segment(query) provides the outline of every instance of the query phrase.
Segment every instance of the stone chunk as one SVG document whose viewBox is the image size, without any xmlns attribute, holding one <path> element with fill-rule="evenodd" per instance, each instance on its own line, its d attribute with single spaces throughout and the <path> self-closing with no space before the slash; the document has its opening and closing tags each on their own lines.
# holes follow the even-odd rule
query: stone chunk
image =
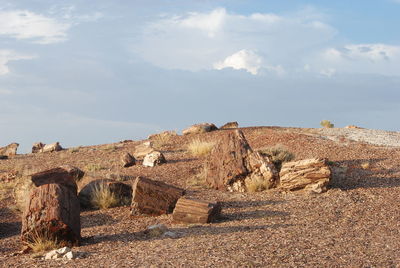
<svg viewBox="0 0 400 268">
<path fill-rule="evenodd" d="M 191 126 L 187 128 L 182 131 L 183 135 L 197 134 L 209 132 L 219 129 L 213 124 L 211 123 L 202 123 L 200 124 L 196 124 Z"/>
<path fill-rule="evenodd" d="M 312 158 L 314 159 L 307 159 L 298 161 L 288 162 L 283 164 L 280 173 L 280 181 L 279 188 L 291 191 L 300 190 L 304 189 L 316 193 L 320 193 L 326 191 L 327 185 L 329 183 L 331 176 L 331 171 L 326 159 Z"/>
<path fill-rule="evenodd" d="M 143 214 L 154 215 L 158 216 L 159 215 L 172 213 L 179 198 L 183 195 L 185 191 L 183 189 L 157 181 L 152 180 L 141 177 L 137 177 L 132 186 L 132 198 L 131 211 L 132 215 L 138 215 Z"/>
<path fill-rule="evenodd" d="M 205 164 L 206 178 L 207 184 L 216 189 L 242 192 L 251 191 L 260 191 L 272 188 L 276 186 L 279 180 L 278 172 L 271 160 L 267 157 L 262 157 L 258 152 L 254 152 L 249 145 L 243 134 L 239 129 L 234 131 L 230 131 L 220 139 L 208 156 Z"/>
<path fill-rule="evenodd" d="M 32 149 L 32 153 L 37 153 L 41 152 L 41 151 L 45 145 L 46 144 L 44 144 L 40 142 L 37 142 L 33 144 Z"/>
<path fill-rule="evenodd" d="M 220 216 L 221 208 L 220 203 L 216 202 L 209 202 L 201 200 L 191 199 L 185 197 L 181 197 L 178 201 L 173 212 L 173 218 L 174 222 L 181 223 L 209 223 L 215 220 Z"/>
<path fill-rule="evenodd" d="M 17 143 L 12 143 L 4 147 L 0 147 L 0 156 L 7 156 L 5 157 L 13 156 L 17 154 L 17 150 L 19 146 L 19 144 Z"/>
<path fill-rule="evenodd" d="M 30 177 L 35 187 L 30 192 L 28 201 L 25 208 L 22 218 L 21 240 L 24 242 L 32 242 L 38 236 L 44 235 L 52 239 L 57 239 L 58 242 L 71 246 L 80 244 L 81 236 L 80 213 L 80 207 L 77 195 L 75 178 L 66 171 L 61 168 L 54 169 L 34 174 Z"/>
<path fill-rule="evenodd" d="M 55 142 L 55 143 L 45 145 L 41 150 L 41 152 L 52 152 L 61 151 L 63 149 L 60 145 L 59 142 Z"/>
<path fill-rule="evenodd" d="M 133 155 L 136 158 L 143 159 L 146 155 L 154 151 L 154 149 L 152 146 L 152 145 L 151 141 L 145 141 L 147 142 L 143 142 L 143 143 L 136 146 Z"/>
<path fill-rule="evenodd" d="M 122 155 L 121 160 L 123 168 L 124 167 L 130 167 L 134 165 L 135 165 L 136 161 L 136 159 L 130 154 L 128 153 L 124 153 L 126 154 Z"/>
<path fill-rule="evenodd" d="M 236 122 L 229 122 L 220 127 L 220 129 L 234 129 L 239 127 L 239 126 L 238 122 L 234 121 Z"/>
<path fill-rule="evenodd" d="M 155 151 L 152 152 L 146 155 L 143 161 L 143 166 L 152 167 L 166 163 L 166 160 L 164 156 L 161 152 Z"/>
</svg>

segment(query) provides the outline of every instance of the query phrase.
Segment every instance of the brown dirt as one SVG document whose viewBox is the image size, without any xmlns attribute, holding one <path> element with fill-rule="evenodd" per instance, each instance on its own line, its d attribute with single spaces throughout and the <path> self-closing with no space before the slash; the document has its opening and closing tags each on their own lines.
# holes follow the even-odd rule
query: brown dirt
<svg viewBox="0 0 400 268">
<path fill-rule="evenodd" d="M 139 142 L 128 142 L 88 147 L 52 153 L 18 155 L 7 160 L 0 160 L 0 171 L 24 170 L 35 171 L 51 168 L 64 164 L 70 164 L 86 170 L 95 164 L 97 170 L 88 173 L 88 177 L 106 177 L 110 174 L 136 176 L 140 175 L 186 188 L 189 195 L 222 202 L 223 218 L 216 223 L 190 226 L 172 224 L 171 216 L 131 218 L 128 207 L 81 212 L 83 245 L 72 250 L 85 253 L 84 258 L 68 261 L 34 259 L 29 254 L 14 255 L 20 248 L 19 234 L 21 226 L 19 213 L 13 210 L 14 201 L 10 190 L 2 190 L 4 199 L 0 204 L 0 265 L 4 267 L 138 267 L 158 266 L 167 267 L 371 267 L 400 267 L 400 148 L 378 146 L 348 140 L 344 137 L 329 139 L 319 137 L 314 130 L 293 128 L 258 127 L 242 129 L 253 149 L 280 144 L 284 145 L 300 159 L 316 157 L 324 157 L 332 161 L 334 176 L 328 192 L 318 195 L 310 195 L 299 192 L 284 193 L 274 190 L 258 193 L 232 193 L 208 189 L 188 187 L 186 182 L 201 169 L 205 158 L 195 158 L 186 153 L 185 146 L 194 137 L 180 136 L 173 137 L 162 148 L 168 163 L 154 168 L 137 165 L 129 168 L 121 168 L 120 156 L 127 152 L 132 153 Z M 173 238 L 150 237 L 143 232 L 147 226 L 159 223 L 165 224 L 179 237 Z M 216 140 L 226 132 L 222 130 L 195 136 L 209 140 Z"/>
</svg>

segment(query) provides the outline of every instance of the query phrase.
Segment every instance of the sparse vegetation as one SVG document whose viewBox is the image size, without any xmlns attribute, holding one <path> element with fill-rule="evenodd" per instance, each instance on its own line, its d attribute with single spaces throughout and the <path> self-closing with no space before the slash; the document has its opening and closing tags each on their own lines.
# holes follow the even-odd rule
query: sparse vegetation
<svg viewBox="0 0 400 268">
<path fill-rule="evenodd" d="M 362 164 L 361 162 L 361 167 L 364 169 L 368 169 L 370 167 L 370 163 L 368 162 L 363 162 Z"/>
<path fill-rule="evenodd" d="M 109 187 L 105 184 L 103 183 L 99 183 L 99 184 L 95 186 L 91 200 L 91 203 L 93 207 L 101 209 L 105 209 L 117 206 L 121 203 L 121 201 L 117 195 L 111 191 Z"/>
<path fill-rule="evenodd" d="M 334 128 L 334 124 L 333 124 L 328 120 L 322 120 L 320 123 L 321 126 L 325 128 Z"/>
<path fill-rule="evenodd" d="M 27 238 L 28 242 L 25 242 L 25 245 L 32 249 L 33 253 L 42 253 L 51 250 L 56 249 L 63 246 L 62 244 L 58 242 L 57 238 L 50 234 L 48 230 L 44 229 L 40 231 L 35 231 Z"/>
<path fill-rule="evenodd" d="M 89 164 L 88 164 L 85 166 L 85 170 L 88 171 L 93 172 L 100 171 L 105 169 L 107 169 L 99 164 L 91 163 Z"/>
<path fill-rule="evenodd" d="M 116 151 L 118 147 L 116 145 L 112 144 L 108 144 L 108 145 L 103 146 L 98 149 L 104 151 L 108 152 L 112 152 Z"/>
<path fill-rule="evenodd" d="M 169 144 L 171 141 L 172 137 L 177 136 L 177 133 L 174 131 L 166 131 L 161 133 L 153 135 L 149 138 L 152 140 L 152 147 L 156 149 L 160 149 L 165 146 Z"/>
<path fill-rule="evenodd" d="M 264 179 L 260 177 L 258 177 L 254 179 L 247 182 L 246 183 L 246 187 L 249 193 L 250 192 L 260 192 L 268 189 L 269 187 L 269 181 Z"/>
<path fill-rule="evenodd" d="M 215 143 L 213 142 L 202 141 L 199 139 L 194 139 L 188 144 L 187 149 L 190 154 L 197 157 L 202 156 L 209 154 L 215 145 Z"/>
<path fill-rule="evenodd" d="M 269 156 L 274 164 L 277 168 L 279 170 L 281 169 L 282 163 L 291 161 L 295 159 L 295 155 L 289 151 L 286 147 L 280 144 L 278 144 L 271 147 L 261 148 L 263 149 L 258 150 L 259 153 L 264 156 Z"/>
</svg>

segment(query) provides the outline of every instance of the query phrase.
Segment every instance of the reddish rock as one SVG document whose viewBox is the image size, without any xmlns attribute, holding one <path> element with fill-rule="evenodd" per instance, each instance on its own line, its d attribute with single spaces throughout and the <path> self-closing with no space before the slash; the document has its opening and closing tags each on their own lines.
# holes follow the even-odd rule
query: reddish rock
<svg viewBox="0 0 400 268">
<path fill-rule="evenodd" d="M 202 123 L 200 124 L 196 124 L 191 126 L 187 128 L 182 131 L 183 135 L 197 134 L 209 132 L 219 129 L 213 124 L 211 123 Z"/>
<path fill-rule="evenodd" d="M 219 202 L 211 202 L 183 197 L 178 200 L 178 201 L 173 212 L 173 221 L 177 223 L 209 223 L 219 218 L 221 210 L 221 206 Z"/>
<path fill-rule="evenodd" d="M 6 156 L 6 157 L 13 156 L 17 154 L 17 150 L 19 146 L 19 144 L 17 143 L 12 143 L 4 147 L 0 147 L 0 156 Z M 5 159 L 7 158 L 3 158 Z"/>
</svg>

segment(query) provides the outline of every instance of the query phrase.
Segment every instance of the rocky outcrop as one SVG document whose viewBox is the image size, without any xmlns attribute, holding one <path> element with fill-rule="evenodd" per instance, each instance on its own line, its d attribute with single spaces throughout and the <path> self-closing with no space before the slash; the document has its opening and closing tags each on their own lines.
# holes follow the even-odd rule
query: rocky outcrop
<svg viewBox="0 0 400 268">
<path fill-rule="evenodd" d="M 40 142 L 36 142 L 38 143 L 34 143 L 32 147 L 32 153 L 36 153 L 49 152 L 61 151 L 63 149 L 59 143 L 60 142 L 56 142 L 51 144 L 47 144 L 47 145 Z"/>
<path fill-rule="evenodd" d="M 71 246 L 80 244 L 81 236 L 80 213 L 80 207 L 77 195 L 77 186 L 74 177 L 61 168 L 55 168 L 31 175 L 31 180 L 35 187 L 30 191 L 29 198 L 22 217 L 22 225 L 21 238 L 23 242 L 32 242 L 38 236 L 44 236 L 50 239 L 55 239 L 59 242 Z"/>
<path fill-rule="evenodd" d="M 152 167 L 166 163 L 166 160 L 164 156 L 161 152 L 155 151 L 152 152 L 146 155 L 143 161 L 143 166 Z"/>
<path fill-rule="evenodd" d="M 254 152 L 251 148 L 240 130 L 236 130 L 229 132 L 220 139 L 208 156 L 205 166 L 206 178 L 207 184 L 216 189 L 242 192 L 251 191 L 260 191 L 272 188 L 276 186 L 279 180 L 277 171 L 274 165 L 268 157 L 262 157 L 258 152 Z"/>
<path fill-rule="evenodd" d="M 236 122 L 229 122 L 220 127 L 220 129 L 235 129 L 239 127 L 239 126 L 238 122 L 234 121 Z"/>
<path fill-rule="evenodd" d="M 202 123 L 200 124 L 196 124 L 191 126 L 187 128 L 182 131 L 183 135 L 197 134 L 209 132 L 219 129 L 213 124 L 211 123 Z"/>
<path fill-rule="evenodd" d="M 279 188 L 286 190 L 292 191 L 299 190 L 304 190 L 316 193 L 320 193 L 325 191 L 331 177 L 331 170 L 327 163 L 327 159 L 312 158 L 314 159 L 307 159 L 298 161 L 288 162 L 283 164 L 280 173 L 280 181 Z"/>
<path fill-rule="evenodd" d="M 131 211 L 132 215 L 138 215 L 142 214 L 155 215 L 167 214 L 172 213 L 178 200 L 185 192 L 183 189 L 158 181 L 148 179 L 141 177 L 137 177 L 132 186 L 132 196 Z"/>
<path fill-rule="evenodd" d="M 5 157 L 13 156 L 17 154 L 17 150 L 19 146 L 19 144 L 17 143 L 12 143 L 4 147 L 0 147 L 0 156 L 7 156 Z"/>
<path fill-rule="evenodd" d="M 125 167 L 130 167 L 134 165 L 135 165 L 136 161 L 136 160 L 131 154 L 127 153 L 123 154 L 121 158 L 122 166 Z"/>
</svg>

